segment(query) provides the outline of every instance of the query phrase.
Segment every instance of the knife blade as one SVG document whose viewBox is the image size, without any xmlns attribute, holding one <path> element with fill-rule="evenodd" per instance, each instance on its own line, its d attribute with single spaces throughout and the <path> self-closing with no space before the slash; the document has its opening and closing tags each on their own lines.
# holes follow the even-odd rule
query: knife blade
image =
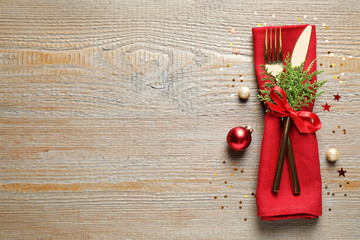
<svg viewBox="0 0 360 240">
<path fill-rule="evenodd" d="M 305 61 L 308 50 L 311 35 L 312 27 L 312 26 L 308 25 L 303 31 L 299 37 L 294 47 L 293 52 L 291 58 L 291 62 L 293 67 L 297 67 L 301 65 L 301 63 Z"/>
</svg>

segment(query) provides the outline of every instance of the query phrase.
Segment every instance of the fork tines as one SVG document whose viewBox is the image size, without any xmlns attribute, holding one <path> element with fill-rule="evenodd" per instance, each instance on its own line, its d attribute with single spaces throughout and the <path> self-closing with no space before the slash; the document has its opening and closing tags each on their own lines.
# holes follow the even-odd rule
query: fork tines
<svg viewBox="0 0 360 240">
<path fill-rule="evenodd" d="M 266 64 L 273 63 L 281 62 L 283 61 L 282 52 L 282 46 L 281 27 L 277 32 L 277 28 L 274 28 L 274 38 L 273 35 L 273 29 L 271 28 L 270 27 L 269 32 L 267 28 L 265 34 L 265 49 L 264 53 L 265 61 Z"/>
</svg>

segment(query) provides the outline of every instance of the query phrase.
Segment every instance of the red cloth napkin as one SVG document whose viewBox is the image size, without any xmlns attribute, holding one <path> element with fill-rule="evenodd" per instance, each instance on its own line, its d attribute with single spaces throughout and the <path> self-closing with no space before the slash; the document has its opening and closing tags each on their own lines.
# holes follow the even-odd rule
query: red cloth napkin
<svg viewBox="0 0 360 240">
<path fill-rule="evenodd" d="M 322 214 L 322 205 L 321 182 L 318 148 L 317 139 L 314 133 L 308 134 L 300 133 L 293 123 L 290 130 L 290 136 L 292 143 L 299 181 L 301 193 L 297 196 L 293 195 L 292 191 L 288 159 L 286 158 L 284 163 L 279 192 L 273 194 L 272 189 L 282 134 L 282 128 L 281 119 L 266 113 L 265 118 L 265 125 L 262 143 L 260 161 L 258 173 L 258 180 L 256 198 L 258 215 L 261 219 L 270 221 L 283 219 L 300 218 L 316 218 Z M 253 28 L 254 60 L 257 79 L 259 88 L 263 89 L 264 82 L 261 79 L 266 76 L 261 74 L 260 64 L 265 64 L 264 59 L 264 47 L 265 29 L 275 27 L 264 27 L 260 28 Z M 290 57 L 297 40 L 307 25 L 297 25 L 295 26 L 282 26 L 282 39 L 283 53 L 284 59 L 290 52 Z M 305 64 L 305 69 L 316 57 L 316 37 L 315 26 L 312 25 L 312 32 Z M 316 70 L 316 63 L 312 67 L 311 72 Z M 313 103 L 309 108 L 304 110 L 312 111 Z"/>
</svg>

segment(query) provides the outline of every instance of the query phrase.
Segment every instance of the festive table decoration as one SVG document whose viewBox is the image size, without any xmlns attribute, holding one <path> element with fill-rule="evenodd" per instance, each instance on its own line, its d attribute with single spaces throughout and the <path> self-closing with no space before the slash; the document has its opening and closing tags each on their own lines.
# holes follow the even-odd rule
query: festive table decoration
<svg viewBox="0 0 360 240">
<path fill-rule="evenodd" d="M 339 174 L 339 178 L 341 176 L 345 177 L 345 173 L 348 172 L 342 169 L 344 168 L 339 169 L 341 170 L 337 170 Z"/>
<path fill-rule="evenodd" d="M 298 40 L 304 31 L 309 25 L 271 27 L 253 28 L 254 56 L 255 68 L 259 90 L 266 90 L 262 96 L 266 101 L 267 111 L 265 115 L 265 124 L 261 149 L 256 198 L 258 215 L 263 220 L 274 220 L 296 218 L 316 218 L 322 214 L 321 177 L 317 141 L 315 133 L 321 126 L 320 120 L 312 111 L 315 98 L 319 96 L 315 89 L 321 86 L 321 82 L 316 83 L 316 65 L 314 61 L 316 57 L 316 39 L 315 26 L 311 26 L 307 50 L 302 57 L 306 61 L 298 68 L 294 68 L 295 64 L 285 57 L 290 53 L 289 57 L 293 57 Z M 294 195 L 293 191 L 292 174 L 288 171 L 282 171 L 280 188 L 277 193 L 272 192 L 281 144 L 286 131 L 291 140 L 298 178 L 302 194 Z M 285 70 L 274 76 L 264 73 L 265 69 L 260 66 L 265 64 L 265 49 L 264 42 L 266 30 L 281 28 L 282 43 L 269 48 L 271 52 L 281 47 L 281 53 L 286 60 L 284 64 Z M 291 169 L 288 155 L 284 154 L 285 160 L 283 164 L 284 169 Z M 270 45 L 274 43 L 280 31 L 276 31 L 270 38 Z M 285 128 L 281 118 L 288 118 L 285 122 Z M 288 145 L 284 140 L 283 145 L 285 149 Z M 304 92 L 303 97 L 298 98 Z M 276 77 L 281 80 L 275 81 Z M 269 79 L 264 81 L 264 77 Z M 287 125 L 289 129 L 285 131 Z M 292 120 L 294 124 L 290 124 Z"/>
<path fill-rule="evenodd" d="M 341 97 L 339 94 L 335 94 L 337 95 L 332 95 L 334 96 L 334 100 L 335 100 L 339 101 Z"/>
<path fill-rule="evenodd" d="M 234 150 L 238 151 L 246 149 L 250 144 L 251 142 L 251 134 L 253 131 L 253 129 L 248 125 L 244 126 L 246 127 L 236 127 L 230 130 L 227 136 L 227 142 L 230 147 Z"/>
<path fill-rule="evenodd" d="M 325 105 L 322 105 L 323 109 L 323 111 L 330 111 L 330 108 L 331 106 L 327 104 L 327 101 Z"/>
<path fill-rule="evenodd" d="M 233 48 L 232 54 L 233 52 L 236 56 L 240 51 L 238 48 Z"/>
<path fill-rule="evenodd" d="M 326 153 L 326 157 L 328 161 L 333 162 L 337 161 L 339 157 L 339 151 L 335 148 L 329 148 Z"/>
<path fill-rule="evenodd" d="M 239 92 L 239 97 L 244 100 L 248 99 L 250 96 L 250 88 L 248 87 L 240 87 Z"/>
</svg>

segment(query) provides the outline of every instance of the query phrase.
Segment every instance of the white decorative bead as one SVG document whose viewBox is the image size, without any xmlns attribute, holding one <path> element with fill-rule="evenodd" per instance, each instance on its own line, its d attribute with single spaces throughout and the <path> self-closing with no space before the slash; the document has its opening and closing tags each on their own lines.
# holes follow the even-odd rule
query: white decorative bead
<svg viewBox="0 0 360 240">
<path fill-rule="evenodd" d="M 339 151 L 335 148 L 329 148 L 326 153 L 326 157 L 328 161 L 329 159 L 329 161 L 334 162 L 338 160 L 339 156 Z"/>
<path fill-rule="evenodd" d="M 250 95 L 250 91 L 249 87 L 241 87 L 239 90 L 239 97 L 242 99 L 248 99 Z"/>
</svg>

